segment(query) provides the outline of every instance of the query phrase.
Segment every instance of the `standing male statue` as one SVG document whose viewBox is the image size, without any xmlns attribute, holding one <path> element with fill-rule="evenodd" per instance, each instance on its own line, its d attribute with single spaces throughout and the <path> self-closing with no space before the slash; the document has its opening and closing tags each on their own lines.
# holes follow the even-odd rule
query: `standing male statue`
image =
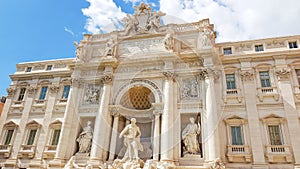
<svg viewBox="0 0 300 169">
<path fill-rule="evenodd" d="M 200 150 L 199 146 L 198 137 L 197 137 L 200 132 L 201 128 L 199 123 L 197 124 L 195 123 L 195 119 L 192 117 L 190 117 L 190 122 L 185 128 L 182 132 L 182 137 L 184 145 L 184 154 L 200 154 Z"/>
<path fill-rule="evenodd" d="M 79 143 L 79 151 L 77 152 L 82 153 L 89 153 L 90 151 L 91 146 L 92 144 L 93 130 L 91 126 L 91 121 L 89 121 L 88 120 L 87 125 L 80 134 L 76 141 Z"/>
<path fill-rule="evenodd" d="M 123 161 L 130 160 L 130 161 L 139 159 L 138 155 L 138 151 L 143 151 L 143 148 L 140 142 L 140 138 L 141 134 L 139 127 L 136 124 L 136 119 L 134 118 L 131 119 L 131 124 L 128 124 L 123 130 L 120 134 L 119 138 L 122 138 L 124 135 L 124 144 L 127 148 L 126 152 L 122 160 Z"/>
</svg>

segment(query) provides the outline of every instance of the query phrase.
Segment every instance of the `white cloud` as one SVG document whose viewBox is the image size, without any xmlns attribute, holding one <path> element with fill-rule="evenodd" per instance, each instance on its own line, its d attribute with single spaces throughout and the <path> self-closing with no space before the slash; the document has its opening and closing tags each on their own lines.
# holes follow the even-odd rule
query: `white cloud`
<svg viewBox="0 0 300 169">
<path fill-rule="evenodd" d="M 297 16 L 300 12 L 300 1 L 296 0 L 288 0 L 284 1 L 276 0 L 245 0 L 241 1 L 231 0 L 160 0 L 160 9 L 168 15 L 175 16 L 187 22 L 194 22 L 206 18 L 210 18 L 211 23 L 215 24 L 215 28 L 218 33 L 218 41 L 230 41 L 243 40 L 257 38 L 292 35 L 300 33 L 300 23 Z M 169 20 L 165 20 L 166 24 L 170 22 Z M 174 22 L 174 18 L 173 16 L 172 22 Z"/>
<path fill-rule="evenodd" d="M 298 20 L 298 15 L 300 12 L 300 1 L 296 0 L 286 0 L 283 2 L 279 0 L 245 0 L 241 1 L 233 0 L 159 0 L 160 10 L 168 15 L 163 18 L 166 24 L 171 23 L 194 22 L 198 21 L 202 19 L 209 18 L 211 23 L 215 24 L 215 29 L 218 33 L 217 42 L 231 41 L 236 41 L 259 38 L 282 36 L 300 34 L 300 23 Z M 83 14 L 88 17 L 87 22 L 85 27 L 88 32 L 95 33 L 110 32 L 121 27 L 120 21 L 126 14 L 117 6 L 113 0 L 87 0 L 90 4 L 89 8 L 82 9 Z M 137 5 L 141 2 L 146 2 L 149 0 L 123 0 L 124 2 L 128 2 Z M 148 2 L 153 3 L 153 1 Z"/>
<path fill-rule="evenodd" d="M 83 14 L 88 17 L 85 27 L 85 29 L 89 32 L 96 34 L 97 33 L 110 32 L 117 29 L 120 25 L 120 19 L 122 19 L 126 14 L 120 10 L 122 9 L 116 5 L 113 1 L 114 0 L 87 0 L 90 4 L 91 5 L 87 8 L 82 9 Z"/>
<path fill-rule="evenodd" d="M 65 31 L 72 35 L 73 37 L 75 35 L 73 31 L 70 29 L 66 27 L 64 27 L 64 31 Z"/>
</svg>

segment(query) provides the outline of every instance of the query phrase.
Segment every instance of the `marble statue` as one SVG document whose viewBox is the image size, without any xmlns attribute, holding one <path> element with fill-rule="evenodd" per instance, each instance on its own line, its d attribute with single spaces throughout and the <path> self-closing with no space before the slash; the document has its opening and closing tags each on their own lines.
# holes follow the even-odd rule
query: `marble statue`
<svg viewBox="0 0 300 169">
<path fill-rule="evenodd" d="M 131 119 L 131 124 L 127 125 L 120 134 L 120 138 L 124 137 L 124 144 L 127 148 L 126 152 L 122 160 L 123 161 L 130 160 L 130 161 L 139 159 L 138 155 L 138 151 L 143 151 L 143 147 L 141 143 L 140 144 L 140 139 L 141 133 L 139 128 L 136 124 L 136 119 L 134 118 Z"/>
<path fill-rule="evenodd" d="M 212 45 L 212 41 L 211 41 L 214 36 L 214 32 L 208 28 L 204 28 L 200 33 L 199 37 L 199 41 L 198 43 L 200 44 L 200 48 L 202 48 L 211 47 Z"/>
<path fill-rule="evenodd" d="M 79 45 L 77 41 L 74 41 L 73 44 L 75 45 L 76 49 L 75 53 L 76 57 L 77 60 L 81 59 L 80 58 L 82 47 L 83 46 Z"/>
<path fill-rule="evenodd" d="M 213 162 L 210 168 L 213 169 L 225 169 L 226 168 L 225 165 L 220 158 L 216 158 Z"/>
<path fill-rule="evenodd" d="M 84 103 L 90 104 L 94 104 L 98 103 L 99 99 L 99 93 L 100 93 L 99 89 L 98 89 L 94 87 L 90 87 L 86 89 L 86 92 L 84 98 Z"/>
<path fill-rule="evenodd" d="M 91 126 L 91 121 L 89 121 L 88 120 L 87 125 L 80 134 L 76 141 L 79 143 L 79 151 L 77 152 L 82 153 L 89 153 L 91 148 L 92 143 L 93 131 L 92 127 Z"/>
<path fill-rule="evenodd" d="M 106 46 L 104 50 L 104 56 L 108 57 L 106 56 L 112 56 L 113 58 L 115 51 L 114 53 L 115 45 L 116 45 L 113 39 L 109 39 L 106 43 Z"/>
<path fill-rule="evenodd" d="M 195 123 L 195 119 L 192 117 L 190 117 L 190 122 L 185 128 L 182 132 L 182 137 L 184 145 L 184 155 L 189 154 L 200 154 L 200 150 L 199 146 L 198 137 L 197 137 L 200 133 L 201 128 L 199 123 L 197 124 Z"/>
<path fill-rule="evenodd" d="M 131 31 L 135 31 L 135 26 L 137 23 L 136 19 L 133 17 L 132 17 L 128 14 L 126 14 L 128 15 L 121 20 L 125 23 L 124 24 L 125 35 L 128 35 Z"/>
<path fill-rule="evenodd" d="M 169 33 L 168 33 L 163 40 L 163 44 L 166 50 L 173 50 L 173 39 L 171 34 Z"/>
</svg>

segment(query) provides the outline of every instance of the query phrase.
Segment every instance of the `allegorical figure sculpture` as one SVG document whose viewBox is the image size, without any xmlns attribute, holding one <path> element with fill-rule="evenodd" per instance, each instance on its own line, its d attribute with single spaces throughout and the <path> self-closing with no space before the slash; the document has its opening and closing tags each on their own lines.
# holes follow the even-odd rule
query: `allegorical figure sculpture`
<svg viewBox="0 0 300 169">
<path fill-rule="evenodd" d="M 104 56 L 108 57 L 106 56 L 112 56 L 113 58 L 114 55 L 115 43 L 113 39 L 109 39 L 106 43 L 106 46 L 104 50 Z"/>
<path fill-rule="evenodd" d="M 204 28 L 200 33 L 199 37 L 199 41 L 198 42 L 200 46 L 198 47 L 203 48 L 211 47 L 212 45 L 212 40 L 214 36 L 214 32 L 208 28 Z"/>
<path fill-rule="evenodd" d="M 199 142 L 198 141 L 198 136 L 200 133 L 201 128 L 199 123 L 197 124 L 196 125 L 195 120 L 192 116 L 190 119 L 190 122 L 185 128 L 182 132 L 182 137 L 184 145 L 184 154 L 200 154 Z"/>
<path fill-rule="evenodd" d="M 163 44 L 166 50 L 173 50 L 173 39 L 171 34 L 169 33 L 168 33 L 163 40 Z"/>
<path fill-rule="evenodd" d="M 120 134 L 120 138 L 124 137 L 124 144 L 127 149 L 122 161 L 125 161 L 130 160 L 130 161 L 139 159 L 138 155 L 138 151 L 143 151 L 143 147 L 140 142 L 140 138 L 141 134 L 139 127 L 136 124 L 136 119 L 134 118 L 131 119 L 131 124 L 127 125 Z"/>
<path fill-rule="evenodd" d="M 91 121 L 89 121 L 88 120 L 87 125 L 80 134 L 76 141 L 79 143 L 79 151 L 77 152 L 82 153 L 89 153 L 91 148 L 92 143 L 93 131 L 92 127 L 91 126 Z"/>
</svg>

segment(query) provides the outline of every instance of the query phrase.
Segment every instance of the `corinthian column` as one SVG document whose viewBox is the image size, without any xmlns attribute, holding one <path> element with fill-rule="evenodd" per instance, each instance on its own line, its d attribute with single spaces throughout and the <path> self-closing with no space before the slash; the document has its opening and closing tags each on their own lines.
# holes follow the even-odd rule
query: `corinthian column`
<svg viewBox="0 0 300 169">
<path fill-rule="evenodd" d="M 168 72 L 163 72 L 164 77 L 165 75 L 164 89 L 163 94 L 164 92 L 164 104 L 162 117 L 161 136 L 161 161 L 173 162 L 173 117 L 174 105 L 173 100 L 174 96 L 173 92 L 174 82 L 174 73 Z"/>
<path fill-rule="evenodd" d="M 206 128 L 203 139 L 205 146 L 205 160 L 210 161 L 214 160 L 219 157 L 219 153 L 218 132 L 218 118 L 217 113 L 218 115 L 217 109 L 215 87 L 215 79 L 219 77 L 218 76 L 214 70 L 210 69 L 202 69 L 200 73 L 201 77 L 205 82 L 206 95 L 205 102 L 205 124 Z"/>
<path fill-rule="evenodd" d="M 109 148 L 110 133 L 111 127 L 111 116 L 109 113 L 109 104 L 111 89 L 112 75 L 110 74 L 106 74 L 102 79 L 103 84 L 103 88 L 100 101 L 99 110 L 95 120 L 95 127 L 94 131 L 93 140 L 90 159 L 92 163 L 98 162 L 102 163 L 107 159 L 107 155 Z"/>
<path fill-rule="evenodd" d="M 153 113 L 155 118 L 154 123 L 154 128 L 153 145 L 153 160 L 159 160 L 159 156 L 160 142 L 160 122 L 161 108 L 161 104 L 154 103 L 153 105 L 154 109 L 155 109 Z"/>
<path fill-rule="evenodd" d="M 112 113 L 113 117 L 114 117 L 113 122 L 113 127 L 110 143 L 110 144 L 109 161 L 113 161 L 116 153 L 116 148 L 118 136 L 118 132 L 119 120 L 120 114 L 117 109 L 116 111 L 115 108 Z"/>
</svg>

